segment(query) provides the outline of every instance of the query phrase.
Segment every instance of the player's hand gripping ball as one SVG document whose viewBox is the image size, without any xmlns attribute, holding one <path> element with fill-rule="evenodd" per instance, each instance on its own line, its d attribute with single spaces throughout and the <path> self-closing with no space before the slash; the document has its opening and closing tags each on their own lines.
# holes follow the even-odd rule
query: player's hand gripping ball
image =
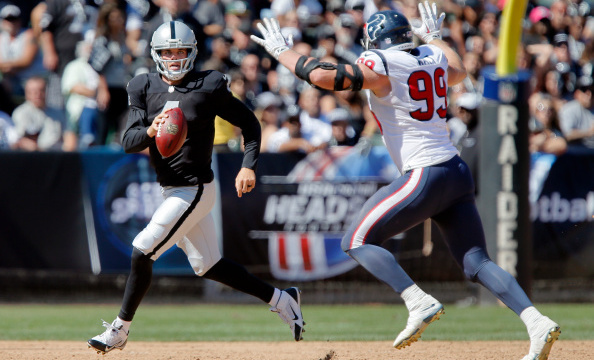
<svg viewBox="0 0 594 360">
<path fill-rule="evenodd" d="M 157 148 L 161 155 L 166 158 L 176 154 L 182 146 L 187 136 L 187 122 L 181 108 L 172 108 L 167 111 L 168 116 L 164 123 L 160 124 L 159 129 L 155 138 Z"/>
</svg>

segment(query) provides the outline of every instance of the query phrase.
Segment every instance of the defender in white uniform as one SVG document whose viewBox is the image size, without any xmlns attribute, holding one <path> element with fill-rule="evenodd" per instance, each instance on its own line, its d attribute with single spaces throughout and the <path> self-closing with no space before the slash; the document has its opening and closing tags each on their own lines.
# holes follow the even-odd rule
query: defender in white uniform
<svg viewBox="0 0 594 360">
<path fill-rule="evenodd" d="M 385 50 L 368 50 L 361 55 L 357 62 L 368 67 L 376 73 L 387 76 L 392 90 L 387 96 L 377 97 L 372 90 L 366 90 L 372 112 L 377 120 L 390 155 L 400 171 L 404 173 L 412 169 L 438 164 L 454 157 L 458 152 L 451 142 L 446 126 L 447 90 L 447 70 L 448 62 L 446 56 L 438 47 L 431 45 L 423 45 L 408 52 L 391 47 Z"/>
<path fill-rule="evenodd" d="M 469 280 L 482 284 L 511 309 L 519 315 L 526 325 L 531 341 L 530 351 L 523 360 L 546 359 L 554 342 L 560 334 L 560 326 L 537 311 L 514 278 L 494 263 L 487 254 L 482 224 L 475 204 L 473 180 L 468 167 L 460 158 L 447 133 L 445 120 L 447 104 L 447 87 L 462 81 L 467 75 L 459 56 L 441 39 L 440 26 L 446 14 L 437 15 L 437 7 L 426 2 L 418 5 L 422 20 L 412 19 L 413 25 L 398 11 L 380 11 L 370 17 L 364 28 L 364 46 L 366 50 L 354 65 L 323 63 L 294 52 L 281 33 L 276 19 L 264 19 L 265 26 L 257 24 L 264 38 L 251 37 L 291 71 L 314 86 L 330 90 L 367 90 L 370 108 L 379 124 L 386 145 L 402 176 L 380 189 L 367 202 L 343 238 L 342 249 L 377 278 L 401 295 L 409 311 L 409 317 L 405 329 L 395 338 L 394 347 L 401 349 L 418 340 L 425 328 L 444 313 L 442 304 L 419 288 L 400 266 L 393 255 L 381 246 L 383 242 L 429 218 L 438 225 L 453 256 Z M 427 44 L 415 48 L 412 39 L 412 32 Z"/>
</svg>

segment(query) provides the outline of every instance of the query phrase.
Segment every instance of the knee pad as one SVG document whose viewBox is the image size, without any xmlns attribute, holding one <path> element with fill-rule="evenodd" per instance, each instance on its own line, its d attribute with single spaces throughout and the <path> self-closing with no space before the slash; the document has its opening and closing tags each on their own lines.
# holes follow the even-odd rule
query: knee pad
<svg viewBox="0 0 594 360">
<path fill-rule="evenodd" d="M 487 263 L 491 261 L 485 249 L 483 248 L 475 247 L 467 251 L 463 259 L 463 267 L 464 273 L 468 280 L 475 282 L 478 273 Z"/>
</svg>

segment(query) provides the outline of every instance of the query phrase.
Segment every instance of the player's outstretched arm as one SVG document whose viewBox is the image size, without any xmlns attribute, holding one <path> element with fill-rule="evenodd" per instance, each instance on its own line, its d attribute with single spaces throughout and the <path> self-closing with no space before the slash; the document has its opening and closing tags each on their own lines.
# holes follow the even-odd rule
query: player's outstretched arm
<svg viewBox="0 0 594 360">
<path fill-rule="evenodd" d="M 277 20 L 273 18 L 267 19 L 257 25 L 263 37 L 262 39 L 252 34 L 251 39 L 263 47 L 284 66 L 298 77 L 319 88 L 338 91 L 343 90 L 349 90 L 358 91 L 364 88 L 374 90 L 389 86 L 389 80 L 380 76 L 361 64 L 350 65 L 321 62 L 317 59 L 300 54 L 290 49 L 292 42 L 284 38 L 280 31 L 279 25 Z"/>
</svg>

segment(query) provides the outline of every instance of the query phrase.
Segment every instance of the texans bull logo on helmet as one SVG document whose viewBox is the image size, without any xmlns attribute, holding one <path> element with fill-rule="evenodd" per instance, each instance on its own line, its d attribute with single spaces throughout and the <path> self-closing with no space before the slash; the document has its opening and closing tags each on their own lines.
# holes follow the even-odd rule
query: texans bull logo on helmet
<svg viewBox="0 0 594 360">
<path fill-rule="evenodd" d="M 412 40 L 412 29 L 406 17 L 396 11 L 390 10 L 388 11 L 381 11 L 372 15 L 364 26 L 364 34 L 363 45 L 366 50 L 373 49 L 385 49 L 393 47 L 399 50 L 408 50 L 414 47 Z"/>
</svg>

